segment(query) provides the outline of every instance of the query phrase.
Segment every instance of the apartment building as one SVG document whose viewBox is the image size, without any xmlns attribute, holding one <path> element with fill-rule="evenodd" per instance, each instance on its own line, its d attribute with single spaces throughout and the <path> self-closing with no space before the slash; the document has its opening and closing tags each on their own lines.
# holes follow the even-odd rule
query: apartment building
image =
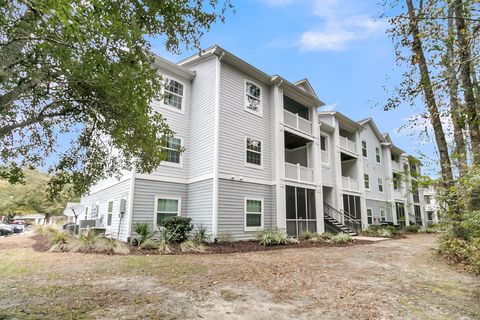
<svg viewBox="0 0 480 320">
<path fill-rule="evenodd" d="M 426 219 L 426 224 L 429 225 L 438 223 L 440 221 L 440 217 L 439 213 L 440 213 L 442 207 L 440 202 L 438 201 L 435 186 L 433 183 L 428 188 L 424 188 L 423 192 L 424 192 L 425 213 Z"/>
<path fill-rule="evenodd" d="M 111 179 L 98 183 L 80 200 L 84 210 L 80 217 L 80 226 L 90 225 L 105 229 L 106 234 L 125 241 L 132 235 L 132 226 L 137 223 L 158 223 L 167 216 L 178 215 L 191 217 L 194 224 L 206 226 L 215 238 L 225 233 L 238 240 L 255 238 L 258 231 L 270 227 L 278 227 L 295 236 L 306 230 L 321 232 L 332 229 L 353 232 L 372 224 L 384 221 L 399 222 L 401 215 L 395 220 L 394 207 L 391 203 L 382 221 L 381 203 L 393 200 L 395 191 L 387 192 L 389 178 L 395 169 L 387 169 L 394 146 L 380 134 L 374 133 L 375 145 L 380 147 L 385 191 L 381 194 L 365 189 L 364 172 L 375 170 L 363 155 L 361 146 L 365 128 L 374 126 L 373 121 L 362 123 L 356 122 L 337 112 L 328 113 L 316 111 L 323 105 L 307 79 L 291 82 L 278 75 L 268 75 L 220 47 L 214 46 L 177 64 L 161 58 L 156 59 L 155 66 L 164 78 L 164 100 L 153 103 L 153 109 L 162 114 L 175 134 L 167 143 L 168 158 L 151 174 L 128 172 L 120 179 Z M 375 146 L 369 139 L 371 158 L 375 161 Z M 404 211 L 412 203 L 405 192 Z M 412 179 L 399 179 L 407 187 Z M 397 148 L 400 157 L 405 158 L 404 153 Z M 372 172 L 371 179 L 379 178 Z"/>
</svg>

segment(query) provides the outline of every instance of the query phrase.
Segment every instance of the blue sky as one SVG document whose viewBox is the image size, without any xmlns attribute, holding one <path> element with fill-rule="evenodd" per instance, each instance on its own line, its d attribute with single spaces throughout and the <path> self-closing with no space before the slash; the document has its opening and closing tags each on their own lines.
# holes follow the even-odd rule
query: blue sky
<svg viewBox="0 0 480 320">
<path fill-rule="evenodd" d="M 229 13 L 224 24 L 217 24 L 202 38 L 202 48 L 217 44 L 269 74 L 278 74 L 291 81 L 308 78 L 321 100 L 326 103 L 327 108 L 337 110 L 356 120 L 372 116 L 382 132 L 389 132 L 394 142 L 408 153 L 418 156 L 420 151 L 436 160 L 433 144 L 419 141 L 417 132 L 405 131 L 398 133 L 397 129 L 407 123 L 408 118 L 419 113 L 423 105 L 413 108 L 405 106 L 393 111 L 384 112 L 381 107 L 390 95 L 383 88 L 391 88 L 399 82 L 402 69 L 395 65 L 394 47 L 392 41 L 385 33 L 387 23 L 377 18 L 382 12 L 382 8 L 372 0 L 232 0 L 237 14 Z M 155 53 L 176 62 L 196 51 L 185 51 L 180 55 L 172 55 L 164 50 L 160 39 L 151 41 Z M 435 173 L 436 169 L 424 166 L 424 173 Z"/>
</svg>

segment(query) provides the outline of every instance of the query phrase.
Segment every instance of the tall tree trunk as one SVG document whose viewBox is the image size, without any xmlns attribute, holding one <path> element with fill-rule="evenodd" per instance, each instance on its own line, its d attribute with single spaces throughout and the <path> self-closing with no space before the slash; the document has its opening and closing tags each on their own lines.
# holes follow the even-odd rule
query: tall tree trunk
<svg viewBox="0 0 480 320">
<path fill-rule="evenodd" d="M 471 74 L 473 86 L 473 90 L 476 103 L 477 116 L 478 115 L 480 115 L 480 87 L 477 76 L 475 63 L 477 59 L 473 59 L 470 63 Z"/>
<path fill-rule="evenodd" d="M 414 57 L 414 61 L 417 65 L 420 71 L 421 85 L 429 113 L 440 158 L 443 189 L 449 191 L 454 184 L 453 174 L 449 152 L 435 96 L 433 91 L 429 69 L 427 63 L 423 49 L 422 42 L 418 25 L 418 17 L 414 6 L 412 0 L 406 0 L 409 18 L 409 32 L 413 38 L 412 45 L 412 50 Z M 452 215 L 454 222 L 453 232 L 458 236 L 462 234 L 459 222 L 462 220 L 461 210 L 453 197 L 447 197 L 447 203 Z"/>
<path fill-rule="evenodd" d="M 448 72 L 448 80 L 450 104 L 450 109 L 454 132 L 455 148 L 455 152 L 457 156 L 457 164 L 460 177 L 464 177 L 468 169 L 467 162 L 467 155 L 465 138 L 463 134 L 463 130 L 465 127 L 463 116 L 462 107 L 459 102 L 458 95 L 458 80 L 456 74 L 454 50 L 454 8 L 450 5 L 448 9 L 448 38 L 446 43 L 447 47 L 446 61 Z"/>
<path fill-rule="evenodd" d="M 450 158 L 448 152 L 448 148 L 435 97 L 433 90 L 429 71 L 423 50 L 418 25 L 418 20 L 412 0 L 406 0 L 408 9 L 410 33 L 413 37 L 412 50 L 415 57 L 414 61 L 418 66 L 421 77 L 421 84 L 424 94 L 435 136 L 436 142 L 440 157 L 442 179 L 445 186 L 448 187 L 452 186 L 453 182 L 453 176 Z"/>
<path fill-rule="evenodd" d="M 471 47 L 466 36 L 468 30 L 465 22 L 464 5 L 462 0 L 454 0 L 453 5 L 455 10 L 457 33 L 457 40 L 459 48 L 460 79 L 464 93 L 466 119 L 469 127 L 472 151 L 473 155 L 473 163 L 478 166 L 480 165 L 480 136 L 479 127 L 480 119 L 478 115 L 471 76 L 470 60 L 472 59 L 470 51 Z"/>
</svg>

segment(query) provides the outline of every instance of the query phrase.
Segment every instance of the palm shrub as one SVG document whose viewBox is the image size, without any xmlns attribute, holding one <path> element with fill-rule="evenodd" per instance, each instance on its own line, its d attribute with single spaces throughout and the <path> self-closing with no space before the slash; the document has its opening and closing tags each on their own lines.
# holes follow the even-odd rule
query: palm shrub
<svg viewBox="0 0 480 320">
<path fill-rule="evenodd" d="M 166 230 L 167 232 L 172 234 L 172 242 L 182 242 L 187 240 L 190 232 L 192 231 L 194 227 L 192 223 L 191 224 L 192 219 L 187 217 L 177 216 L 173 216 L 165 218 L 161 221 L 160 226 Z"/>
<path fill-rule="evenodd" d="M 58 231 L 50 233 L 50 237 L 49 238 L 52 245 L 49 250 L 50 251 L 61 251 L 65 249 L 66 244 L 70 239 L 70 234 L 64 230 L 58 230 Z"/>
<path fill-rule="evenodd" d="M 133 231 L 134 231 L 136 235 L 132 238 L 132 243 L 137 243 L 135 244 L 140 245 L 143 243 L 147 240 L 152 238 L 155 234 L 157 230 L 155 226 L 151 224 L 145 223 L 138 223 L 133 225 Z"/>
<path fill-rule="evenodd" d="M 353 241 L 353 240 L 352 236 L 346 233 L 339 233 L 331 237 L 330 241 L 333 243 L 337 243 L 342 244 L 347 243 Z"/>
<path fill-rule="evenodd" d="M 299 239 L 301 240 L 305 240 L 316 239 L 318 237 L 318 233 L 310 231 L 304 231 L 299 235 Z"/>
<path fill-rule="evenodd" d="M 139 245 L 139 248 L 147 250 L 154 250 L 159 249 L 160 246 L 159 241 L 157 241 L 153 239 L 149 238 L 151 239 L 147 239 Z"/>
<path fill-rule="evenodd" d="M 191 240 L 197 243 L 206 243 L 210 242 L 211 236 L 208 232 L 207 226 L 203 225 L 204 224 L 199 224 L 195 229 L 191 237 Z"/>
<path fill-rule="evenodd" d="M 278 245 L 282 245 L 292 243 L 298 243 L 298 240 L 289 236 L 284 230 L 276 228 L 271 228 L 260 231 L 258 234 L 259 244 L 265 246 Z"/>
<path fill-rule="evenodd" d="M 181 243 L 180 246 L 182 252 L 204 252 L 205 250 L 205 246 L 201 243 L 190 240 L 188 240 Z"/>
</svg>

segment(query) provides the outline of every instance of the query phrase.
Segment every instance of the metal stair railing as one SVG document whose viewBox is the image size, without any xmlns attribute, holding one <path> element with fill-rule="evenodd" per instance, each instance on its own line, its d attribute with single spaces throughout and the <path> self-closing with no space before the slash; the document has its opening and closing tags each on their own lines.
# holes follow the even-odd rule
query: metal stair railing
<svg viewBox="0 0 480 320">
<path fill-rule="evenodd" d="M 349 213 L 342 210 L 341 211 L 334 208 L 326 203 L 324 203 L 324 214 L 332 218 L 338 222 L 342 224 L 354 232 L 357 233 L 361 230 L 361 220 L 354 217 L 349 214 Z"/>
</svg>

